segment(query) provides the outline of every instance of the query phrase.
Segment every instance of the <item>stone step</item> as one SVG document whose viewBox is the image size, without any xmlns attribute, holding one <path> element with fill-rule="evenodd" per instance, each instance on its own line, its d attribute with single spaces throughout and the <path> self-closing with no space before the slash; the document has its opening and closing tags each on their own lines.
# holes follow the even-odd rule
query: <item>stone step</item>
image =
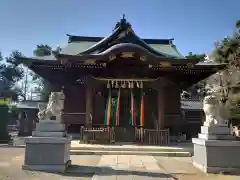
<svg viewBox="0 0 240 180">
<path fill-rule="evenodd" d="M 113 146 L 108 145 L 104 146 L 104 145 L 85 145 L 78 144 L 80 145 L 76 145 L 72 143 L 71 148 L 72 150 L 87 151 L 130 151 L 139 152 L 137 151 L 143 152 L 141 151 L 150 152 L 192 152 L 192 148 L 190 147 L 180 147 L 162 146 L 133 146 L 129 145 L 117 146 L 111 145 Z"/>
<path fill-rule="evenodd" d="M 192 153 L 188 152 L 165 152 L 147 151 L 109 151 L 89 150 L 71 150 L 70 154 L 73 155 L 141 155 L 154 156 L 158 156 L 175 157 L 191 157 L 192 155 Z"/>
</svg>

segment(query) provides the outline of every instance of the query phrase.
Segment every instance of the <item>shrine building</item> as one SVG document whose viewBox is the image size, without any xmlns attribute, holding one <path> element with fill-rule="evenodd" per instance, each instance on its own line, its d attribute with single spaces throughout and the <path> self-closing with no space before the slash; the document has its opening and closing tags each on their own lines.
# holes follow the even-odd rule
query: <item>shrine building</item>
<svg viewBox="0 0 240 180">
<path fill-rule="evenodd" d="M 224 64 L 206 62 L 202 59 L 191 58 L 187 58 L 181 54 L 173 43 L 173 39 L 144 39 L 135 34 L 130 23 L 123 17 L 115 26 L 114 30 L 107 37 L 92 37 L 68 35 L 68 44 L 59 52 L 53 52 L 51 56 L 39 57 L 27 57 L 21 58 L 22 63 L 43 78 L 47 80 L 59 91 L 63 90 L 65 97 L 63 113 L 62 117 L 64 123 L 68 125 L 68 132 L 80 132 L 80 126 L 89 127 L 113 127 L 125 129 L 120 132 L 120 137 L 126 140 L 128 135 L 128 128 L 159 129 L 169 129 L 173 134 L 184 129 L 184 121 L 181 106 L 181 102 L 180 93 L 191 86 L 224 68 Z"/>
</svg>

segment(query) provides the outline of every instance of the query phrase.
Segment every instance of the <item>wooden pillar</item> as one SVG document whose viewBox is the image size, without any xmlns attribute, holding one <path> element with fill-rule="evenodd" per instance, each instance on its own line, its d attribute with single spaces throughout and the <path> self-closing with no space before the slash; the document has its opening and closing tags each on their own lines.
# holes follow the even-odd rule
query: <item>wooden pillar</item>
<svg viewBox="0 0 240 180">
<path fill-rule="evenodd" d="M 164 96 L 165 98 L 164 89 L 163 87 L 159 89 L 157 95 L 158 111 L 158 127 L 156 128 L 160 129 L 164 128 L 164 118 L 165 120 L 164 115 L 165 114 L 164 111 L 165 105 L 164 101 L 165 103 L 165 99 Z"/>
<path fill-rule="evenodd" d="M 85 127 L 91 127 L 92 125 L 93 108 L 93 88 L 89 85 L 87 85 L 86 88 L 86 108 L 85 123 Z"/>
</svg>

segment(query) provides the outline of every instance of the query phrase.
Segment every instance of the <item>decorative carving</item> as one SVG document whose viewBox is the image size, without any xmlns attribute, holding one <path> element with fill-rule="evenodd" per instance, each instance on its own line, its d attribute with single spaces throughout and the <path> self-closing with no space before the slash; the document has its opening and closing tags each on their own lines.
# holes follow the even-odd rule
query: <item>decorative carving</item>
<svg viewBox="0 0 240 180">
<path fill-rule="evenodd" d="M 208 126 L 215 125 L 220 125 L 225 124 L 225 122 L 223 118 L 223 114 L 224 109 L 223 105 L 220 104 L 216 96 L 212 95 L 211 95 L 204 97 L 203 105 L 203 109 L 205 113 L 206 119 L 204 125 Z"/>
<path fill-rule="evenodd" d="M 96 60 L 93 59 L 89 59 L 85 61 L 85 64 L 96 64 Z"/>
<path fill-rule="evenodd" d="M 110 55 L 109 58 L 110 61 L 114 60 L 115 58 L 116 60 L 116 55 Z"/>
<path fill-rule="evenodd" d="M 146 59 L 146 56 L 141 56 L 140 59 L 142 61 L 146 61 L 147 57 Z"/>
<path fill-rule="evenodd" d="M 65 97 L 63 92 L 51 92 L 47 105 L 42 103 L 39 104 L 39 109 L 38 116 L 39 120 L 51 120 L 52 116 L 55 116 L 56 118 L 56 120 L 60 121 L 61 119 L 61 113 L 63 109 L 64 105 L 64 101 Z"/>
<path fill-rule="evenodd" d="M 122 52 L 121 55 L 121 57 L 125 58 L 129 58 L 134 57 L 134 52 Z"/>
<path fill-rule="evenodd" d="M 160 65 L 162 67 L 171 67 L 171 63 L 167 62 L 161 62 Z"/>
<path fill-rule="evenodd" d="M 193 68 L 194 67 L 193 63 L 187 63 L 187 67 L 189 68 Z"/>
</svg>

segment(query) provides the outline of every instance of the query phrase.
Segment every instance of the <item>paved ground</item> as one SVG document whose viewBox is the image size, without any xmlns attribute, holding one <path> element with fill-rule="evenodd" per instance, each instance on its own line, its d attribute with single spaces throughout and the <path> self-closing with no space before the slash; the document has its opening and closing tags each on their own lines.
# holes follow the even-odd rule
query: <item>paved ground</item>
<svg viewBox="0 0 240 180">
<path fill-rule="evenodd" d="M 71 158 L 73 162 L 73 164 L 77 164 L 77 166 L 73 166 L 70 170 L 73 172 L 69 173 L 61 174 L 57 174 L 38 172 L 24 171 L 20 168 L 23 163 L 24 159 L 24 148 L 20 148 L 3 146 L 0 145 L 0 180 L 54 180 L 91 180 L 93 176 L 94 173 L 87 173 L 83 172 L 83 173 L 79 172 L 79 170 L 84 171 L 85 168 L 89 166 L 97 166 L 98 163 L 101 157 L 102 156 L 72 156 Z M 78 168 L 81 167 L 80 169 Z"/>
<path fill-rule="evenodd" d="M 23 171 L 21 167 L 24 157 L 24 148 L 9 147 L 0 145 L 0 180 L 38 180 L 42 179 L 49 180 L 92 180 L 107 179 L 113 180 L 117 179 L 132 180 L 130 179 L 139 180 L 177 180 L 239 180 L 240 176 L 209 175 L 202 173 L 193 167 L 191 163 L 191 158 L 181 157 L 183 158 L 175 157 L 160 157 L 146 156 L 124 155 L 115 156 L 113 155 L 107 155 L 99 156 L 91 155 L 71 156 L 73 166 L 64 174 L 57 174 L 38 172 Z"/>
</svg>

